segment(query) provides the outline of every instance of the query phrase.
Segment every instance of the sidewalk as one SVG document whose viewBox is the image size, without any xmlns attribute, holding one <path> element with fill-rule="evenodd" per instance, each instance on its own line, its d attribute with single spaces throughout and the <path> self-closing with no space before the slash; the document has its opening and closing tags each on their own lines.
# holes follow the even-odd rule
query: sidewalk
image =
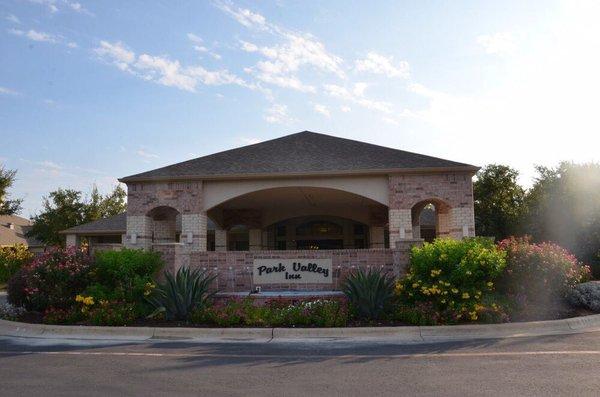
<svg viewBox="0 0 600 397">
<path fill-rule="evenodd" d="M 401 344 L 431 343 L 449 341 L 459 341 L 572 334 L 600 331 L 600 314 L 589 316 L 559 320 L 519 323 L 474 325 L 437 326 L 318 328 L 200 328 L 118 327 L 72 326 L 29 324 L 0 320 L 0 336 L 15 337 L 59 339 L 114 340 L 142 341 L 147 340 L 185 340 L 201 342 L 254 342 L 261 343 L 275 341 L 331 342 L 336 341 L 368 341 Z"/>
</svg>

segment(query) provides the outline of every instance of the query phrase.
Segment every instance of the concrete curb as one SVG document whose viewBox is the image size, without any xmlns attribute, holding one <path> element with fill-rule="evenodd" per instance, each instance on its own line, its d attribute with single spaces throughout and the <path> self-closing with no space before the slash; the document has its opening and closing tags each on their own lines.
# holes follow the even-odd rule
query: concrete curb
<svg viewBox="0 0 600 397">
<path fill-rule="evenodd" d="M 208 342 L 259 342 L 282 341 L 374 341 L 401 344 L 429 343 L 449 341 L 458 341 L 571 334 L 600 331 L 600 314 L 559 320 L 516 323 L 477 325 L 431 326 L 366 327 L 346 328 L 213 328 L 123 327 L 74 326 L 31 324 L 0 320 L 0 336 L 31 338 L 97 340 L 132 341 L 165 340 L 190 340 Z"/>
</svg>

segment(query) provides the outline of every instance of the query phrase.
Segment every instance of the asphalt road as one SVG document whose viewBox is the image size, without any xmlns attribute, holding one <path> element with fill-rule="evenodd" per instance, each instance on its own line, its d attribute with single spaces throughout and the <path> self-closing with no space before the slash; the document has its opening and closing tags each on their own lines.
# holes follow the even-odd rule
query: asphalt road
<svg viewBox="0 0 600 397">
<path fill-rule="evenodd" d="M 600 332 L 575 335 L 419 345 L 360 344 L 344 342 L 242 343 L 203 344 L 178 342 L 128 343 L 65 341 L 18 338 L 0 338 L 0 394 L 4 396 L 31 395 L 55 396 L 160 395 L 235 396 L 383 395 L 506 396 L 543 396 L 554 395 L 597 396 L 600 392 Z"/>
</svg>

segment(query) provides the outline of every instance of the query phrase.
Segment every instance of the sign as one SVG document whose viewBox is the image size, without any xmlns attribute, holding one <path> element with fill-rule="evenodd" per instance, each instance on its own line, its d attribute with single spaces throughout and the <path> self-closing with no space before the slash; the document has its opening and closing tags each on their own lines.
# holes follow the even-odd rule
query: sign
<svg viewBox="0 0 600 397">
<path fill-rule="evenodd" d="M 298 283 L 323 284 L 332 283 L 332 259 L 255 259 L 253 266 L 253 283 L 257 285 L 266 284 L 281 284 Z"/>
</svg>

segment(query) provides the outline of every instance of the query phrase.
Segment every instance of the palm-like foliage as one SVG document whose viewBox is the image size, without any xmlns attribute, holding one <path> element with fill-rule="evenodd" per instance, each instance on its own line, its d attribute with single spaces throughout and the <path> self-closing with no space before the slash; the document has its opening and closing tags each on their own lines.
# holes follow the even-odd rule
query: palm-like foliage
<svg viewBox="0 0 600 397">
<path fill-rule="evenodd" d="M 200 309 L 207 305 L 209 300 L 217 291 L 209 292 L 209 286 L 216 277 L 198 269 L 192 270 L 186 267 L 181 267 L 174 276 L 169 272 L 165 272 L 165 276 L 166 282 L 158 286 L 153 292 L 148 300 L 156 309 L 151 316 L 154 316 L 159 313 L 164 313 L 168 320 L 188 320 L 193 311 Z"/>
<path fill-rule="evenodd" d="M 361 269 L 348 275 L 342 286 L 342 290 L 355 310 L 360 318 L 368 320 L 378 320 L 388 307 L 394 294 L 394 283 L 393 279 L 378 271 L 369 270 L 368 273 Z"/>
</svg>

